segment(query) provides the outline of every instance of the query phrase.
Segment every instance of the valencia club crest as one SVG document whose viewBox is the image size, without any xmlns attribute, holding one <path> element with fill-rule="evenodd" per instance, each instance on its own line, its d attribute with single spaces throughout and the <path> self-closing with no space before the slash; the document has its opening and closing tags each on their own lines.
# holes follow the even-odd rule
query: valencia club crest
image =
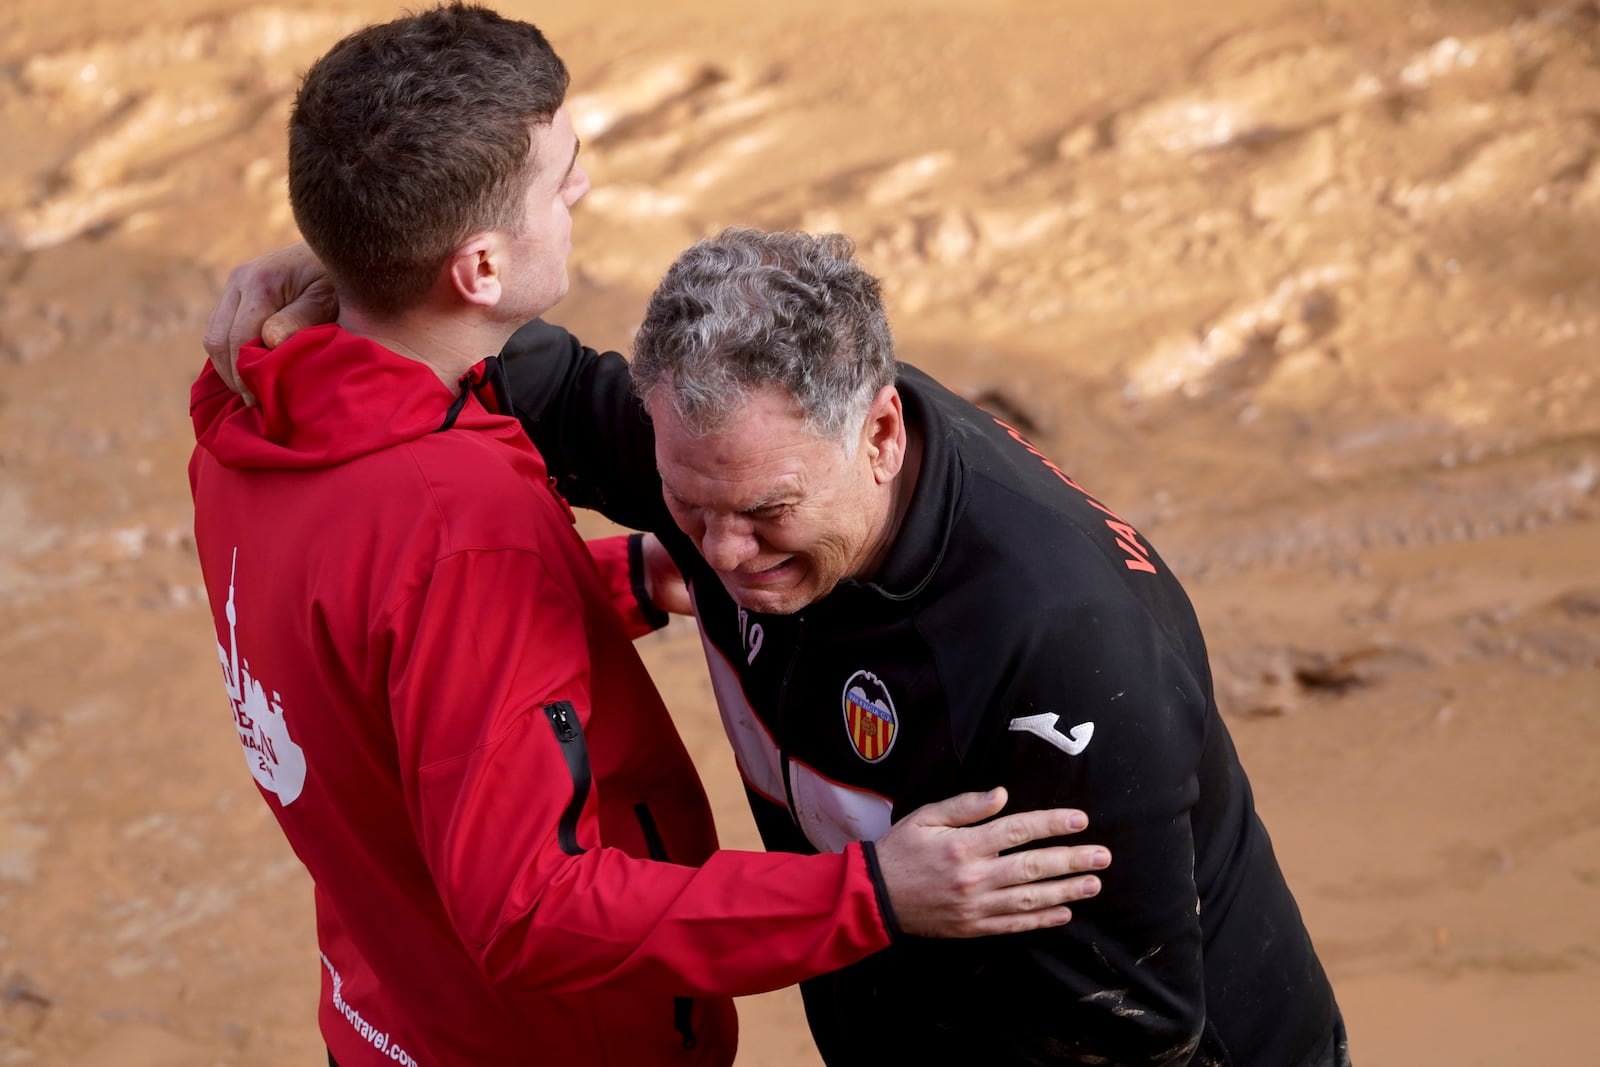
<svg viewBox="0 0 1600 1067">
<path fill-rule="evenodd" d="M 857 671 L 846 683 L 843 694 L 843 709 L 847 733 L 856 752 L 869 763 L 879 762 L 886 757 L 893 745 L 897 731 L 897 719 L 892 700 L 885 686 L 878 677 L 868 671 Z"/>
</svg>

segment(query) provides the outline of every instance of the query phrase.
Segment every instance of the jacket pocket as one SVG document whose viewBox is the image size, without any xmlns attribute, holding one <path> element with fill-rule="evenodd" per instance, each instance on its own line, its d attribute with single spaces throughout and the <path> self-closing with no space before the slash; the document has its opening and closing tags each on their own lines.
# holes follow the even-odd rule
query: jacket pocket
<svg viewBox="0 0 1600 1067">
<path fill-rule="evenodd" d="M 644 837 L 649 858 L 660 861 L 671 862 L 654 816 L 646 802 L 642 801 L 634 805 L 634 811 Z M 694 1049 L 698 1044 L 692 1021 L 693 999 L 688 997 L 674 997 L 674 1028 L 681 1035 L 684 1049 Z"/>
<path fill-rule="evenodd" d="M 585 741 L 576 711 L 569 701 L 560 701 L 541 707 L 555 734 L 573 782 L 573 795 L 558 824 L 558 838 L 560 846 L 565 853 L 576 856 L 584 852 L 577 839 L 577 827 L 592 784 L 592 775 Z"/>
</svg>

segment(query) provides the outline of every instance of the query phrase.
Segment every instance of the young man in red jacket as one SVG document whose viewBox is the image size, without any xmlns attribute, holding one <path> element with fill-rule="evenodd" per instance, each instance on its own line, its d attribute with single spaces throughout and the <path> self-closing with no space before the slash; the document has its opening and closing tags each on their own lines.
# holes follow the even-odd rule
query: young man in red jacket
<svg viewBox="0 0 1600 1067">
<path fill-rule="evenodd" d="M 1095 892 L 1092 877 L 1027 883 L 1105 864 L 1103 849 L 1052 847 L 1001 857 L 998 852 L 1082 827 L 1078 812 L 1031 812 L 966 829 L 1001 809 L 1004 794 L 964 796 L 919 810 L 872 843 L 818 856 L 719 852 L 703 790 L 629 637 L 650 627 L 641 542 L 617 539 L 590 553 L 497 386 L 497 353 L 513 331 L 565 295 L 572 206 L 589 188 L 563 101 L 568 75 L 536 28 L 460 5 L 369 28 L 342 41 L 308 73 L 291 118 L 289 184 L 296 219 L 340 297 L 339 321 L 240 355 L 238 373 L 260 403 L 248 407 L 209 366 L 192 389 L 196 535 L 237 735 L 252 775 L 315 884 L 322 971 L 321 1030 L 340 1065 L 730 1064 L 737 1039 L 730 996 L 763 991 L 848 964 L 886 946 L 897 933 L 962 937 L 1063 924 L 1067 903 Z"/>
</svg>

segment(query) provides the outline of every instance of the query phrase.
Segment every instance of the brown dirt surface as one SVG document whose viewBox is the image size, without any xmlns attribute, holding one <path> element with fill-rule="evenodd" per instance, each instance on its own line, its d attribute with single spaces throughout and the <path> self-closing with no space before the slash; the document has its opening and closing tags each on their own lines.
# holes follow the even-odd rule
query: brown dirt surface
<svg viewBox="0 0 1600 1067">
<path fill-rule="evenodd" d="M 552 315 L 596 345 L 625 346 L 655 279 L 684 244 L 731 223 L 848 231 L 885 287 L 902 355 L 1012 419 L 1026 420 L 1043 451 L 1145 531 L 1189 586 L 1207 630 L 1222 702 L 1280 857 L 1337 988 L 1361 1067 L 1590 1062 L 1600 1041 L 1600 455 L 1600 11 L 1593 3 L 1178 0 L 883 0 L 870 4 L 609 1 L 542 7 L 519 0 L 502 8 L 541 23 L 574 70 L 572 110 L 596 187 L 578 213 L 573 296 Z M 211 1067 L 320 1062 L 309 886 L 240 762 L 227 722 L 190 529 L 186 401 L 205 315 L 230 265 L 295 238 L 283 191 L 283 124 L 299 71 L 343 32 L 399 10 L 372 2 L 254 4 L 231 0 L 10 0 L 0 41 L 0 699 L 0 1065 Z M 691 627 L 678 622 L 644 648 L 710 787 L 725 843 L 756 846 Z M 744 1002 L 741 1065 L 815 1065 L 793 990 Z"/>
</svg>

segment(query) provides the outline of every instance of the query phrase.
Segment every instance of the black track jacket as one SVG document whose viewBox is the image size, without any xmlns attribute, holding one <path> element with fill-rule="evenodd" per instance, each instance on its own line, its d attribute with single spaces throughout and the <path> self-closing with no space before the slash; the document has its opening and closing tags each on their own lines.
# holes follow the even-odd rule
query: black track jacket
<svg viewBox="0 0 1600 1067">
<path fill-rule="evenodd" d="M 884 566 L 870 581 L 848 581 L 792 617 L 740 610 L 662 503 L 651 428 L 618 354 L 597 355 L 557 328 L 536 322 L 518 333 L 504 352 L 514 402 L 561 492 L 573 503 L 661 537 L 691 585 L 716 696 L 766 847 L 808 853 L 878 836 L 915 807 L 964 791 L 1007 786 L 1011 811 L 1070 805 L 1090 813 L 1090 837 L 1113 851 L 1100 896 L 1075 905 L 1072 923 L 1052 931 L 970 940 L 904 937 L 864 962 L 802 984 L 817 1047 L 830 1067 L 894 1064 L 1109 1064 L 1295 1067 L 1328 1038 L 1336 1013 L 1332 992 L 1254 808 L 1250 788 L 1215 702 L 1202 634 L 1184 591 L 1142 536 L 1002 423 L 905 364 L 896 381 L 911 428 L 925 443 L 913 500 Z"/>
</svg>

